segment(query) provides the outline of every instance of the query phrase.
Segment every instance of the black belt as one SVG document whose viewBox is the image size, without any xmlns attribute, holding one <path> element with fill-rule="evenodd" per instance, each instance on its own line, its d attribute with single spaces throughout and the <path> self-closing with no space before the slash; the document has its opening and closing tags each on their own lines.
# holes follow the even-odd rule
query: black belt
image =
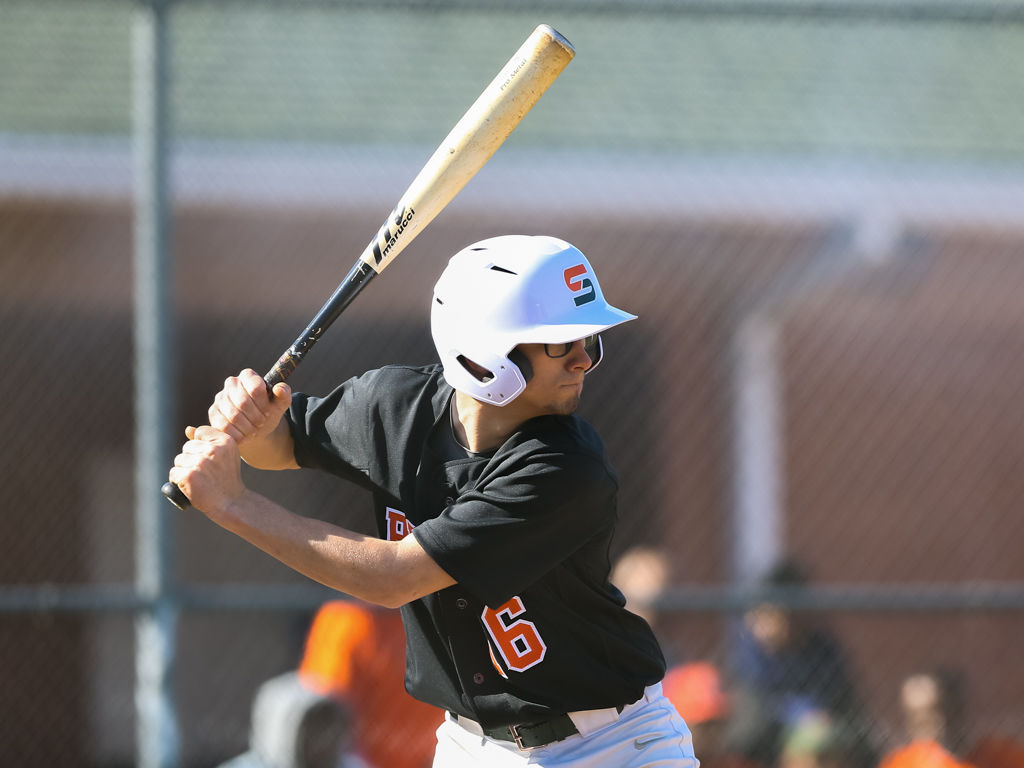
<svg viewBox="0 0 1024 768">
<path fill-rule="evenodd" d="M 483 735 L 496 740 L 514 742 L 519 749 L 526 749 L 540 747 L 562 740 L 580 732 L 568 714 L 562 714 L 551 719 L 535 723 L 519 724 L 489 728 L 480 726 Z M 461 718 L 457 714 L 452 713 L 453 719 L 457 721 Z M 620 714 L 625 707 L 619 706 L 615 708 Z"/>
</svg>

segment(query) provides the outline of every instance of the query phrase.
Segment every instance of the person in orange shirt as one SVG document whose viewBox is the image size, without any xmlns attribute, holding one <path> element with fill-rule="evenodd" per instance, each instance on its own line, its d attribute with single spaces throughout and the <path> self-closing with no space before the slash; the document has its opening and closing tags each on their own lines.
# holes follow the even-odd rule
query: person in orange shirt
<svg viewBox="0 0 1024 768">
<path fill-rule="evenodd" d="M 894 751 L 885 757 L 881 764 L 882 768 L 973 768 L 970 764 L 961 761 L 938 742 L 929 740 L 918 740 Z"/>
<path fill-rule="evenodd" d="M 326 602 L 318 611 L 310 628 L 298 673 L 302 682 L 314 691 L 343 699 L 351 711 L 357 751 L 373 768 L 428 768 L 432 763 L 436 742 L 435 732 L 443 719 L 443 712 L 410 696 L 404 688 L 405 653 L 405 637 L 399 612 L 349 600 Z"/>
<path fill-rule="evenodd" d="M 964 744 L 962 687 L 958 676 L 945 670 L 912 673 L 901 683 L 900 702 L 907 744 L 884 755 L 879 768 L 975 768 L 960 757 Z"/>
</svg>

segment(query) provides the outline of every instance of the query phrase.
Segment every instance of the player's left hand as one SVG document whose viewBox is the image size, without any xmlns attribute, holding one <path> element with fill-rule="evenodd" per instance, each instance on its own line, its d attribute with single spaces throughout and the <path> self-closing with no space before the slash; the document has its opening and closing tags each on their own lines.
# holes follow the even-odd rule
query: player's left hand
<svg viewBox="0 0 1024 768">
<path fill-rule="evenodd" d="M 223 432 L 211 426 L 191 427 L 185 429 L 187 441 L 174 461 L 174 465 L 169 474 L 169 479 L 180 486 L 195 507 L 211 518 L 229 507 L 232 502 L 242 497 L 247 490 L 241 479 L 239 448 L 235 440 Z"/>
</svg>

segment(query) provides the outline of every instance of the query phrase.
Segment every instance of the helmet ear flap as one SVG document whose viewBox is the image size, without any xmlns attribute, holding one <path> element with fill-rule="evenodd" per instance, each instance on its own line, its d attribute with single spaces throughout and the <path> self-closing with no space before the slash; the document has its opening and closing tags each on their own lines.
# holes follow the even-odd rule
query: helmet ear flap
<svg viewBox="0 0 1024 768">
<path fill-rule="evenodd" d="M 529 383 L 533 374 L 532 367 L 526 355 L 517 347 L 507 354 L 508 359 L 519 368 L 525 382 Z"/>
</svg>

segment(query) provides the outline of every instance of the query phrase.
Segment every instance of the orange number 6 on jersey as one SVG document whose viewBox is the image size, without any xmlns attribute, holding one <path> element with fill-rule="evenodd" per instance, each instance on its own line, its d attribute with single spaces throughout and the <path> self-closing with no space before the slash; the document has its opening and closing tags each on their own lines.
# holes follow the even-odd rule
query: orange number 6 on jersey
<svg viewBox="0 0 1024 768">
<path fill-rule="evenodd" d="M 506 666 L 510 670 L 522 672 L 542 662 L 546 653 L 546 646 L 539 634 L 534 623 L 524 619 L 516 619 L 526 611 L 520 598 L 516 596 L 495 610 L 486 607 L 482 614 L 482 619 Z"/>
</svg>

